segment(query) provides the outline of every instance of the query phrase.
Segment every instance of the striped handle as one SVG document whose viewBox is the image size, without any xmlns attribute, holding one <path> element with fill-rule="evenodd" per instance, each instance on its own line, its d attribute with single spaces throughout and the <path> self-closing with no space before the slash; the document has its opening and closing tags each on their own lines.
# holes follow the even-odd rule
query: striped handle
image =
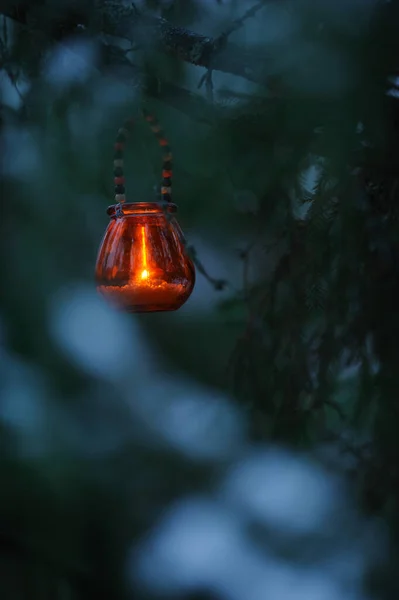
<svg viewBox="0 0 399 600">
<path fill-rule="evenodd" d="M 121 204 L 126 202 L 124 166 L 124 151 L 127 140 L 133 128 L 134 123 L 134 119 L 128 119 L 119 130 L 114 147 L 114 172 L 115 194 L 115 204 Z M 151 129 L 155 135 L 163 152 L 162 184 L 161 189 L 162 200 L 166 202 L 171 202 L 172 198 L 172 153 L 168 142 L 161 127 L 156 118 L 145 110 L 143 110 L 143 116 L 150 125 Z"/>
</svg>

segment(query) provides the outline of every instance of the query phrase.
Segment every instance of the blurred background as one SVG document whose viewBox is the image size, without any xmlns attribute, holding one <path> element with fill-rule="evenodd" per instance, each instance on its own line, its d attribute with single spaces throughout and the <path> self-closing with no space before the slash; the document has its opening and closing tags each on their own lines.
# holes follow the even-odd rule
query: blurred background
<svg viewBox="0 0 399 600">
<path fill-rule="evenodd" d="M 0 591 L 1 600 L 157 599 L 210 600 L 357 600 L 398 598 L 399 481 L 398 408 L 399 272 L 398 268 L 399 120 L 398 94 L 399 8 L 398 0 L 156 0 L 126 3 L 115 0 L 62 0 L 34 1 L 0 0 L 0 243 L 2 263 L 0 287 Z M 180 223 L 197 266 L 197 284 L 189 301 L 176 313 L 130 315 L 112 311 L 95 292 L 94 269 L 98 248 L 108 223 L 106 208 L 113 203 L 113 143 L 125 118 L 139 116 L 142 105 L 157 115 L 174 152 L 174 195 Z M 125 154 L 127 201 L 152 201 L 161 176 L 161 152 L 147 124 L 139 117 Z"/>
</svg>

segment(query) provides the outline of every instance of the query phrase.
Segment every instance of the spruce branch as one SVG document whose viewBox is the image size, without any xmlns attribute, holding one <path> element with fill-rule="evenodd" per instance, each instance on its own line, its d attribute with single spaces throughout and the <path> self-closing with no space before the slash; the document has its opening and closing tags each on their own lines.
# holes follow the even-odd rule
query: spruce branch
<svg viewBox="0 0 399 600">
<path fill-rule="evenodd" d="M 211 125 L 217 116 L 222 116 L 222 109 L 212 106 L 211 108 L 204 99 L 198 95 L 174 84 L 143 72 L 129 60 L 124 50 L 116 46 L 104 43 L 102 46 L 103 59 L 110 75 L 118 77 L 129 86 L 137 87 L 141 87 L 148 96 L 161 101 L 185 114 L 190 118 L 199 122 Z"/>
<path fill-rule="evenodd" d="M 135 44 L 150 45 L 165 53 L 173 55 L 186 62 L 209 69 L 237 75 L 258 83 L 267 83 L 267 55 L 261 56 L 259 51 L 250 49 L 233 44 L 226 44 L 227 37 L 264 5 L 266 0 L 258 3 L 240 18 L 233 22 L 226 32 L 217 38 L 202 35 L 184 28 L 174 26 L 164 19 L 140 13 L 134 5 L 125 5 L 116 0 L 96 0 L 96 5 L 94 9 L 91 2 L 81 2 L 81 0 L 70 0 L 64 9 L 57 4 L 56 8 L 47 5 L 43 7 L 39 0 L 35 0 L 29 3 L 16 0 L 0 0 L 0 13 L 23 24 L 48 31 L 57 39 L 62 39 L 67 35 L 76 31 L 79 25 L 87 28 L 92 21 L 90 15 L 93 10 L 97 11 L 96 24 L 101 23 L 102 33 L 126 39 Z"/>
</svg>

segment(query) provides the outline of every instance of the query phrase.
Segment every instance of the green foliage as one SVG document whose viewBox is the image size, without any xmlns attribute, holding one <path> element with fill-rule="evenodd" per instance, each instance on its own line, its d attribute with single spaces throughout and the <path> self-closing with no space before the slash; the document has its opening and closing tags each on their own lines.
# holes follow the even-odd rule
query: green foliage
<svg viewBox="0 0 399 600">
<path fill-rule="evenodd" d="M 202 71 L 155 50 L 136 48 L 128 54 L 152 85 L 128 85 L 124 74 L 113 73 L 98 53 L 96 66 L 86 70 L 91 54 L 82 49 L 89 40 L 79 36 L 63 66 L 50 30 L 27 35 L 25 29 L 8 21 L 1 43 L 3 164 L 1 187 L 0 245 L 5 266 L 1 284 L 0 313 L 4 357 L 0 389 L 1 447 L 0 541 L 4 557 L 4 598 L 126 598 L 124 571 L 130 544 L 146 533 L 169 503 L 187 493 L 208 490 L 220 469 L 183 458 L 166 444 L 151 446 L 157 435 L 136 411 L 140 394 L 160 372 L 173 379 L 175 374 L 232 397 L 248 419 L 250 440 L 278 442 L 311 452 L 330 440 L 342 454 L 355 457 L 356 467 L 348 473 L 366 510 L 385 518 L 398 545 L 398 443 L 399 286 L 398 271 L 399 109 L 397 74 L 399 1 L 392 0 L 361 9 L 357 2 L 313 3 L 302 1 L 245 21 L 233 41 L 244 33 L 266 52 L 265 78 L 256 85 L 213 73 L 213 104 L 206 97 L 206 83 L 198 90 Z M 170 138 L 176 162 L 174 187 L 182 225 L 197 266 L 197 295 L 178 315 L 141 315 L 122 322 L 133 341 L 136 327 L 146 335 L 133 346 L 126 380 L 90 371 L 62 347 L 51 323 L 54 308 L 73 289 L 92 290 L 95 253 L 107 222 L 104 209 L 112 202 L 112 143 L 119 125 L 144 102 L 154 109 Z M 132 201 L 151 198 L 160 173 L 159 151 L 144 124 L 138 123 L 127 152 L 127 192 Z M 184 0 L 167 3 L 151 2 L 140 10 L 152 9 L 178 26 L 212 32 L 227 21 L 222 8 Z M 145 94 L 155 83 L 181 85 L 197 95 L 196 106 L 207 119 L 196 119 Z M 43 449 L 36 452 L 26 424 L 20 425 L 25 404 L 7 421 L 7 402 L 26 396 L 28 405 L 36 406 L 35 389 L 44 404 Z M 25 390 L 16 387 L 27 367 L 37 374 Z M 387 575 L 385 598 L 397 598 L 397 589 Z M 272 29 L 276 21 L 284 38 L 273 42 Z M 309 187 L 309 169 L 318 173 Z M 16 374 L 8 368 L 9 361 L 16 361 Z M 174 392 L 160 391 L 166 401 Z"/>
</svg>

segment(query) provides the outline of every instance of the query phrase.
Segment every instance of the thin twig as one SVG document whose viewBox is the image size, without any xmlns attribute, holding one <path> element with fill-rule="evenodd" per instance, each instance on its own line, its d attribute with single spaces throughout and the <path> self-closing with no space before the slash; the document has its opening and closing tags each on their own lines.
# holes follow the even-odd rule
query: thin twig
<svg viewBox="0 0 399 600">
<path fill-rule="evenodd" d="M 198 90 L 205 82 L 208 101 L 213 103 L 213 86 L 212 75 L 215 59 L 220 51 L 225 48 L 228 38 L 232 33 L 241 28 L 247 19 L 256 15 L 256 14 L 265 4 L 265 0 L 261 0 L 256 4 L 245 12 L 240 18 L 234 20 L 225 31 L 220 34 L 213 42 L 213 51 L 209 63 L 209 67 L 205 75 L 202 76 L 198 85 Z"/>
<path fill-rule="evenodd" d="M 12 85 L 16 91 L 21 101 L 24 102 L 24 98 L 17 85 L 18 74 L 14 74 L 12 70 L 9 65 L 10 61 L 10 56 L 8 46 L 8 34 L 7 21 L 5 17 L 3 17 L 3 28 L 2 26 L 3 39 L 0 38 L 0 57 L 1 59 L 0 68 L 3 68 L 7 75 Z"/>
<path fill-rule="evenodd" d="M 206 89 L 207 99 L 212 105 L 214 101 L 213 88 L 213 84 L 212 75 L 213 71 L 212 69 L 208 69 L 206 78 L 205 83 L 206 81 Z"/>
<path fill-rule="evenodd" d="M 207 98 L 208 102 L 213 103 L 214 99 L 213 90 L 214 89 L 213 84 L 212 76 L 213 72 L 213 69 L 209 68 L 206 72 L 201 78 L 197 86 L 197 89 L 200 89 L 203 85 L 205 82 L 206 86 L 206 90 Z"/>
<path fill-rule="evenodd" d="M 5 16 L 3 16 L 3 41 L 6 48 L 8 48 L 8 31 L 7 20 Z"/>
<path fill-rule="evenodd" d="M 209 275 L 205 268 L 201 262 L 198 258 L 196 250 L 193 246 L 187 246 L 187 250 L 189 253 L 197 269 L 209 283 L 213 286 L 216 291 L 221 291 L 225 289 L 228 284 L 226 280 L 216 279 Z"/>
<path fill-rule="evenodd" d="M 230 35 L 237 30 L 242 27 L 247 19 L 255 16 L 258 11 L 265 6 L 267 0 L 261 0 L 246 11 L 243 16 L 234 20 L 231 24 L 221 35 L 218 39 L 223 39 L 222 43 L 225 43 Z"/>
<path fill-rule="evenodd" d="M 326 399 L 325 401 L 324 399 L 324 404 L 334 409 L 338 415 L 343 421 L 346 420 L 346 416 L 344 411 L 337 401 L 336 402 L 330 399 Z"/>
</svg>

